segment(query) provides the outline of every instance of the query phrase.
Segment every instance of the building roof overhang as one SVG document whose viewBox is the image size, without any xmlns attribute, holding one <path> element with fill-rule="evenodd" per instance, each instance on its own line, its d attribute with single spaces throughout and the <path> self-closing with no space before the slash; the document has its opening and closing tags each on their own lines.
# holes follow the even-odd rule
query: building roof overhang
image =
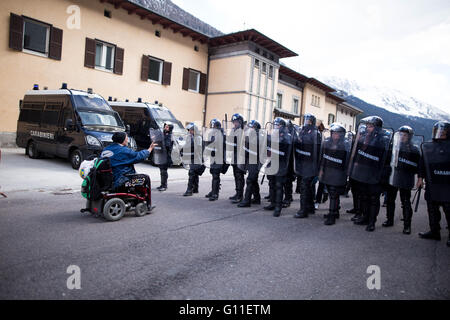
<svg viewBox="0 0 450 320">
<path fill-rule="evenodd" d="M 121 8 L 127 11 L 129 15 L 135 14 L 139 16 L 141 20 L 149 20 L 154 24 L 152 25 L 158 24 L 162 25 L 164 29 L 171 29 L 174 34 L 179 33 L 184 37 L 191 37 L 193 41 L 198 41 L 202 44 L 208 43 L 209 36 L 194 30 L 186 26 L 154 12 L 147 8 L 133 2 L 126 0 L 98 0 L 102 3 L 108 3 L 114 6 L 116 10 Z"/>
<path fill-rule="evenodd" d="M 263 34 L 259 32 L 254 29 L 249 30 L 241 31 L 235 33 L 227 34 L 222 36 L 211 38 L 209 42 L 211 47 L 215 47 L 246 41 L 251 41 L 276 54 L 281 58 L 294 57 L 299 55 L 275 41 L 269 38 Z"/>
</svg>

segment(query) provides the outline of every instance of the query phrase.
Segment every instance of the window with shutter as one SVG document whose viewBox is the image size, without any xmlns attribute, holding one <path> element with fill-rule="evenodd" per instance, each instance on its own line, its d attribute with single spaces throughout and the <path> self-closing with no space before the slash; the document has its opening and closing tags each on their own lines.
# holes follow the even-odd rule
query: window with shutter
<svg viewBox="0 0 450 320">
<path fill-rule="evenodd" d="M 144 81 L 148 81 L 149 69 L 149 57 L 145 55 L 142 56 L 141 73 L 141 80 Z"/>
<path fill-rule="evenodd" d="M 183 74 L 182 89 L 185 90 L 189 90 L 189 82 L 190 70 L 186 68 L 183 69 Z"/>
<path fill-rule="evenodd" d="M 207 77 L 207 75 L 203 73 L 201 73 L 200 76 L 200 82 L 199 93 L 202 94 L 206 94 Z"/>
<path fill-rule="evenodd" d="M 91 68 L 95 68 L 96 60 L 96 42 L 94 39 L 86 38 L 85 51 L 85 67 Z"/>
<path fill-rule="evenodd" d="M 123 73 L 124 53 L 124 49 L 122 48 L 116 47 L 116 52 L 114 64 L 114 73 L 120 75 L 124 74 Z"/>
<path fill-rule="evenodd" d="M 163 71 L 162 84 L 165 85 L 170 85 L 171 83 L 171 79 L 172 63 L 168 62 L 164 62 L 163 67 Z"/>
<path fill-rule="evenodd" d="M 49 58 L 57 60 L 61 60 L 62 50 L 63 30 L 54 27 L 51 28 L 50 37 L 49 54 Z"/>
<path fill-rule="evenodd" d="M 23 47 L 22 45 L 23 43 L 23 26 L 24 22 L 22 17 L 18 15 L 11 13 L 10 14 L 10 29 L 9 48 L 14 49 L 12 50 L 22 51 Z"/>
</svg>

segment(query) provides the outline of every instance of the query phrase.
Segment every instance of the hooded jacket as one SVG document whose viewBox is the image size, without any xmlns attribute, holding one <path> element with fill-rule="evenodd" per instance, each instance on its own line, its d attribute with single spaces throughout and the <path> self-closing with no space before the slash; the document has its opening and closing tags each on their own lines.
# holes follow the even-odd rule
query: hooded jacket
<svg viewBox="0 0 450 320">
<path fill-rule="evenodd" d="M 134 164 L 141 162 L 148 158 L 150 154 L 148 150 L 144 150 L 136 152 L 125 146 L 118 144 L 112 144 L 104 149 L 102 153 L 101 157 L 106 157 L 110 159 L 114 179 L 113 181 L 113 185 L 115 189 L 123 184 L 130 179 L 125 175 L 133 174 L 137 173 L 135 172 Z"/>
</svg>

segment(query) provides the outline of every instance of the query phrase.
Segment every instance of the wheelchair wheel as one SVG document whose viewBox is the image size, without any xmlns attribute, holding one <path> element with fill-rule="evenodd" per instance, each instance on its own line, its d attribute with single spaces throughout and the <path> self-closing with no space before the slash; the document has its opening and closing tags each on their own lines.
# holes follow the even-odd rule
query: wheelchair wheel
<svg viewBox="0 0 450 320">
<path fill-rule="evenodd" d="M 146 204 L 144 203 L 140 203 L 136 205 L 135 210 L 135 215 L 138 217 L 142 217 L 146 215 L 148 213 L 148 209 Z"/>
<path fill-rule="evenodd" d="M 117 221 L 121 219 L 124 215 L 126 211 L 126 206 L 123 200 L 122 200 L 118 198 L 114 198 L 109 200 L 108 200 L 105 205 L 103 210 L 103 214 L 106 220 L 111 221 Z"/>
</svg>

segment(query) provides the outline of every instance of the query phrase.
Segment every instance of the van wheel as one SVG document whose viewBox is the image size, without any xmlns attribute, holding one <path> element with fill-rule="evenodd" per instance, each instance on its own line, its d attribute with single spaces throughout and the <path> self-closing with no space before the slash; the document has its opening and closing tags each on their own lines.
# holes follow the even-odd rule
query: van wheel
<svg viewBox="0 0 450 320">
<path fill-rule="evenodd" d="M 70 161 L 73 169 L 74 169 L 78 170 L 83 160 L 83 156 L 80 150 L 76 149 L 72 151 L 70 155 Z"/>
<path fill-rule="evenodd" d="M 112 222 L 120 220 L 124 215 L 126 210 L 126 206 L 124 201 L 118 198 L 113 198 L 109 200 L 108 200 L 105 205 L 103 209 L 103 214 L 106 220 L 108 221 L 112 221 Z"/>
<path fill-rule="evenodd" d="M 27 147 L 27 152 L 28 156 L 32 159 L 36 159 L 40 157 L 40 153 L 37 150 L 36 143 L 34 141 L 30 141 Z"/>
</svg>

